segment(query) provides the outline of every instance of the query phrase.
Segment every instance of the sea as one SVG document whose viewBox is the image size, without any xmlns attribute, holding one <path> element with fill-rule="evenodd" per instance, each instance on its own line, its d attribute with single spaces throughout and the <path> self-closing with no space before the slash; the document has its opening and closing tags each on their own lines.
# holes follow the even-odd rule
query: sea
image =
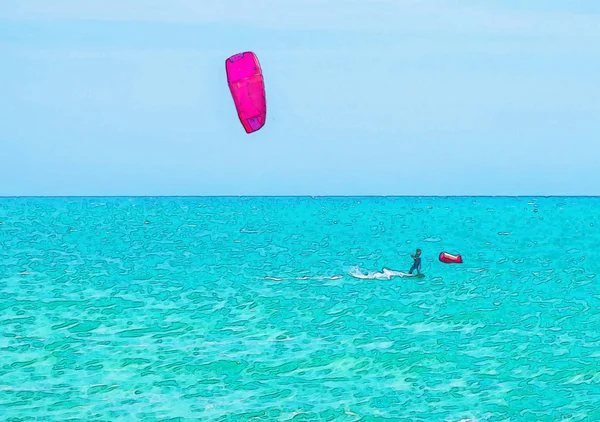
<svg viewBox="0 0 600 422">
<path fill-rule="evenodd" d="M 453 421 L 600 421 L 600 197 L 18 197 L 0 199 L 0 421 Z M 416 249 L 422 249 L 422 278 L 408 275 Z M 447 264 L 438 260 L 441 252 L 462 256 L 463 262 Z"/>
</svg>

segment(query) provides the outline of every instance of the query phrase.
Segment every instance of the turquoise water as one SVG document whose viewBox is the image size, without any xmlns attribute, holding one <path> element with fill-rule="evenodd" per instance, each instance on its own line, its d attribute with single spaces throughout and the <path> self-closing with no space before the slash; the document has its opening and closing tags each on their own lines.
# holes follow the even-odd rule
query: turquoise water
<svg viewBox="0 0 600 422">
<path fill-rule="evenodd" d="M 295 420 L 519 421 L 600 421 L 600 296 L 597 275 L 600 271 L 600 198 L 0 198 L 0 419 L 10 421 Z M 422 248 L 424 278 L 406 277 L 415 248 Z M 460 253 L 465 263 L 449 265 L 438 261 L 439 252 Z"/>
</svg>

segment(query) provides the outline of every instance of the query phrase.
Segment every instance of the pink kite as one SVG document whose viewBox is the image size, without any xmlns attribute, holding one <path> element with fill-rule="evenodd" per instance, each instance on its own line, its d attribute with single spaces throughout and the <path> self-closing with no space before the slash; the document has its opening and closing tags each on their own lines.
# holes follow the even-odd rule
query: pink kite
<svg viewBox="0 0 600 422">
<path fill-rule="evenodd" d="M 463 263 L 462 258 L 460 255 L 452 255 L 445 252 L 442 252 L 439 256 L 439 260 L 444 263 Z"/>
<path fill-rule="evenodd" d="M 229 57 L 226 61 L 226 70 L 228 83 L 239 118 L 247 134 L 258 130 L 264 126 L 266 119 L 266 98 L 263 75 L 259 62 L 255 54 L 251 52 L 244 52 Z"/>
</svg>

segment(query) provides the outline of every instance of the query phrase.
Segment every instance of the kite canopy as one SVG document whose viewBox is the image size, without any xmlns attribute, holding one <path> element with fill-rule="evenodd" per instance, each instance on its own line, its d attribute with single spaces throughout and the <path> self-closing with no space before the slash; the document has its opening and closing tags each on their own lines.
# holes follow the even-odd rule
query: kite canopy
<svg viewBox="0 0 600 422">
<path fill-rule="evenodd" d="M 453 255 L 445 252 L 441 252 L 439 256 L 439 260 L 444 263 L 449 263 L 447 264 L 456 263 L 463 263 L 463 261 L 461 255 Z"/>
<path fill-rule="evenodd" d="M 251 52 L 244 52 L 229 57 L 226 61 L 226 68 L 228 84 L 230 89 L 239 118 L 247 133 L 255 132 L 264 126 L 266 119 L 266 98 L 263 75 L 259 62 L 255 54 Z"/>
</svg>

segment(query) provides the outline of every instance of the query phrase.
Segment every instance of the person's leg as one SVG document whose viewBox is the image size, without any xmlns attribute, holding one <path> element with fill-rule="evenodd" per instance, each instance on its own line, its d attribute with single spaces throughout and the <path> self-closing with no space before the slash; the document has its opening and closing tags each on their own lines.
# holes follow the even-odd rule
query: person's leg
<svg viewBox="0 0 600 422">
<path fill-rule="evenodd" d="M 409 271 L 409 275 L 410 273 L 411 275 L 416 268 L 417 267 L 416 264 L 413 264 Z"/>
</svg>

